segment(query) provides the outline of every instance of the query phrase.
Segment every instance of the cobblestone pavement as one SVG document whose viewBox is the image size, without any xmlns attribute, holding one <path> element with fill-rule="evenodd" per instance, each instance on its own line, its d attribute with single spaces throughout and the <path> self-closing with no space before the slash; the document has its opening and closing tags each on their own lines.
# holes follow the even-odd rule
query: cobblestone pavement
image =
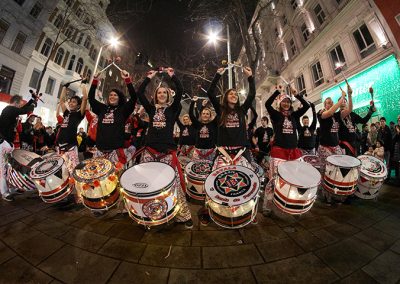
<svg viewBox="0 0 400 284">
<path fill-rule="evenodd" d="M 259 212 L 257 225 L 250 225 L 240 230 L 225 230 L 211 223 L 208 227 L 200 226 L 196 214 L 200 206 L 191 205 L 195 225 L 193 230 L 185 230 L 183 225 L 175 224 L 147 231 L 128 218 L 118 220 L 114 218 L 115 211 L 96 219 L 86 208 L 74 209 L 45 204 L 33 194 L 18 196 L 15 202 L 0 201 L 0 283 L 199 283 L 396 283 L 400 282 L 400 188 L 385 184 L 378 201 L 354 200 L 351 205 L 336 205 L 329 208 L 317 201 L 310 212 L 298 218 L 278 213 L 269 218 L 264 218 Z"/>
</svg>

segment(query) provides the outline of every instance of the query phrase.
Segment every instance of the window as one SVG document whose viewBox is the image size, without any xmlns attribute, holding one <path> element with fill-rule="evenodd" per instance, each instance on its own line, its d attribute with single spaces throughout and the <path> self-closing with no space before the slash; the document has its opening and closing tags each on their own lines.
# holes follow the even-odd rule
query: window
<svg viewBox="0 0 400 284">
<path fill-rule="evenodd" d="M 83 59 L 81 58 L 79 58 L 76 65 L 75 72 L 79 74 L 82 72 L 83 64 Z"/>
<path fill-rule="evenodd" d="M 102 9 L 104 7 L 103 3 L 100 1 L 99 0 L 99 5 Z"/>
<path fill-rule="evenodd" d="M 1 19 L 0 22 L 0 43 L 1 43 L 5 36 L 9 27 L 9 23 Z"/>
<path fill-rule="evenodd" d="M 73 2 L 73 0 L 64 0 L 64 2 L 65 2 L 67 6 L 72 6 Z"/>
<path fill-rule="evenodd" d="M 91 56 L 90 56 L 92 60 L 95 60 L 96 58 L 97 53 L 97 49 L 93 49 Z"/>
<path fill-rule="evenodd" d="M 301 31 L 303 35 L 303 37 L 306 43 L 308 41 L 310 34 L 308 29 L 305 23 L 303 23 L 301 27 Z"/>
<path fill-rule="evenodd" d="M 280 59 L 282 64 L 285 64 L 285 58 L 283 52 L 281 52 L 280 55 Z"/>
<path fill-rule="evenodd" d="M 34 69 L 32 73 L 32 75 L 29 83 L 29 87 L 32 88 L 36 89 L 37 87 L 37 86 L 41 72 L 35 69 Z"/>
<path fill-rule="evenodd" d="M 86 16 L 84 20 L 85 25 L 86 24 L 90 24 L 91 22 L 91 20 L 89 16 Z"/>
<path fill-rule="evenodd" d="M 79 7 L 76 11 L 75 13 L 78 18 L 82 18 L 81 17 L 83 14 L 83 9 Z"/>
<path fill-rule="evenodd" d="M 100 59 L 99 64 L 101 67 L 105 67 L 105 60 L 103 56 L 101 56 Z"/>
<path fill-rule="evenodd" d="M 47 57 L 49 55 L 51 48 L 53 44 L 52 40 L 48 38 L 47 38 L 44 43 L 43 45 L 40 53 Z"/>
<path fill-rule="evenodd" d="M 360 51 L 360 54 L 362 58 L 364 58 L 369 55 L 373 53 L 376 49 L 376 47 L 372 37 L 366 25 L 364 23 L 363 25 L 359 27 L 356 31 L 353 32 L 353 35 Z"/>
<path fill-rule="evenodd" d="M 91 77 L 92 73 L 93 72 L 89 69 L 87 72 L 86 76 L 89 78 Z"/>
<path fill-rule="evenodd" d="M 340 73 L 340 68 L 337 67 L 341 65 L 341 69 L 345 69 L 346 67 L 346 63 L 344 55 L 340 45 L 338 45 L 330 51 L 330 55 L 333 65 L 335 73 L 338 74 Z"/>
<path fill-rule="evenodd" d="M 55 83 L 55 79 L 50 77 L 49 76 L 46 86 L 45 93 L 50 95 L 54 95 L 53 94 Z"/>
<path fill-rule="evenodd" d="M 320 85 L 324 82 L 324 79 L 322 69 L 319 61 L 312 65 L 312 71 L 314 82 L 315 87 L 319 86 Z"/>
<path fill-rule="evenodd" d="M 340 4 L 341 2 L 341 0 L 336 0 L 337 4 Z"/>
<path fill-rule="evenodd" d="M 297 51 L 296 45 L 295 44 L 294 39 L 291 39 L 289 42 L 290 48 L 293 56 L 294 55 L 295 55 Z"/>
<path fill-rule="evenodd" d="M 39 15 L 43 8 L 42 4 L 41 4 L 38 2 L 36 2 L 32 9 L 31 8 L 30 15 L 36 19 Z"/>
<path fill-rule="evenodd" d="M 320 5 L 321 4 L 317 4 L 314 8 L 314 11 L 319 23 L 320 23 L 321 26 L 324 22 L 326 18 L 326 16 Z"/>
<path fill-rule="evenodd" d="M 59 14 L 56 18 L 54 22 L 54 26 L 59 29 L 61 27 L 63 20 L 62 16 Z"/>
<path fill-rule="evenodd" d="M 15 73 L 15 71 L 3 65 L 0 70 L 0 92 L 9 94 Z"/>
<path fill-rule="evenodd" d="M 75 61 L 75 55 L 71 55 L 73 56 L 71 58 L 67 69 L 69 70 L 73 70 L 73 66 Z"/>
<path fill-rule="evenodd" d="M 73 28 L 70 26 L 69 26 L 65 29 L 64 33 L 67 38 L 70 38 L 71 37 L 73 32 Z"/>
<path fill-rule="evenodd" d="M 279 33 L 277 28 L 274 29 L 274 30 L 276 37 L 279 37 Z"/>
<path fill-rule="evenodd" d="M 300 95 L 304 95 L 306 94 L 306 90 L 304 78 L 303 74 L 301 74 L 298 78 L 297 76 L 296 82 L 297 80 L 297 85 L 298 91 Z"/>
<path fill-rule="evenodd" d="M 20 32 L 19 32 L 16 37 L 11 48 L 11 50 L 19 54 L 20 54 L 27 37 L 24 33 Z"/>
<path fill-rule="evenodd" d="M 64 49 L 60 48 L 57 51 L 54 62 L 59 65 L 61 65 L 63 57 L 64 57 Z"/>
<path fill-rule="evenodd" d="M 287 25 L 287 21 L 288 23 L 286 15 L 283 15 L 283 24 L 284 26 Z"/>
<path fill-rule="evenodd" d="M 86 41 L 85 39 L 84 47 L 88 49 L 89 49 L 91 44 L 91 40 L 90 36 L 87 36 Z"/>
<path fill-rule="evenodd" d="M 298 8 L 297 0 L 291 0 L 291 5 L 294 11 L 295 9 L 296 11 L 297 6 Z"/>
<path fill-rule="evenodd" d="M 24 4 L 25 0 L 14 0 L 15 2 L 21 6 Z"/>
<path fill-rule="evenodd" d="M 82 33 L 80 33 L 78 37 L 76 42 L 78 45 L 82 43 L 84 34 Z"/>
</svg>

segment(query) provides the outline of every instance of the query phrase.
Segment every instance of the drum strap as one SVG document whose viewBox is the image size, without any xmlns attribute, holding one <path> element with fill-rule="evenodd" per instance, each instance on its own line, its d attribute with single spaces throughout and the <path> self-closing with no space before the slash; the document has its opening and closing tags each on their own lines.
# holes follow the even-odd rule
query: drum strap
<svg viewBox="0 0 400 284">
<path fill-rule="evenodd" d="M 227 152 L 224 148 L 225 147 L 217 147 L 217 148 L 224 157 L 225 162 L 227 162 L 229 164 L 233 165 L 236 160 L 244 153 L 246 149 L 242 147 L 233 159 L 232 158 Z"/>
<path fill-rule="evenodd" d="M 181 154 L 186 156 L 193 150 L 195 146 L 193 145 L 192 145 L 188 147 L 186 151 L 185 152 L 183 147 L 182 146 L 179 150 Z"/>
<path fill-rule="evenodd" d="M 339 141 L 339 143 L 345 146 L 353 155 L 354 156 L 356 155 L 355 150 L 355 149 L 349 142 L 345 141 Z"/>
<path fill-rule="evenodd" d="M 127 162 L 127 158 L 126 156 L 123 148 L 118 148 L 116 151 L 118 158 L 119 162 L 125 165 Z"/>
<path fill-rule="evenodd" d="M 213 148 L 212 148 L 204 154 L 201 154 L 203 153 L 199 150 L 195 148 L 196 153 L 203 159 L 204 159 L 208 157 L 213 153 L 215 149 Z"/>
</svg>

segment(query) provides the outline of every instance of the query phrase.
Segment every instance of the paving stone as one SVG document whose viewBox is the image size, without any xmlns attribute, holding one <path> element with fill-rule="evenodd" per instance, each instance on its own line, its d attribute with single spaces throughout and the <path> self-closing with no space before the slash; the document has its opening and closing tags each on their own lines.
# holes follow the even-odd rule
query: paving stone
<svg viewBox="0 0 400 284">
<path fill-rule="evenodd" d="M 0 264 L 1 264 L 10 259 L 16 255 L 17 254 L 13 251 L 2 242 L 0 242 Z"/>
<path fill-rule="evenodd" d="M 14 248 L 17 253 L 32 264 L 36 265 L 43 261 L 46 258 L 62 247 L 64 243 L 56 239 L 47 236 L 41 233 L 34 236 L 20 243 Z"/>
<path fill-rule="evenodd" d="M 114 224 L 105 234 L 105 235 L 125 240 L 132 241 L 140 241 L 145 233 L 145 229 L 144 228 L 137 225 L 131 224 Z"/>
<path fill-rule="evenodd" d="M 320 248 L 325 246 L 326 244 L 318 238 L 316 237 L 311 233 L 307 231 L 303 231 L 305 232 L 300 232 L 294 233 L 289 235 L 300 247 L 306 251 L 312 251 Z"/>
<path fill-rule="evenodd" d="M 260 252 L 263 257 L 265 262 L 269 262 L 274 261 L 281 259 L 295 256 L 304 253 L 303 249 L 300 248 L 293 240 L 289 239 L 281 239 L 277 240 L 259 243 L 256 244 Z"/>
<path fill-rule="evenodd" d="M 12 213 L 12 212 L 21 210 L 21 207 L 20 207 L 14 203 L 10 203 L 3 201 L 0 204 L 0 216 L 6 215 Z"/>
<path fill-rule="evenodd" d="M 397 283 L 400 279 L 400 269 L 399 271 L 400 263 L 400 255 L 397 254 L 391 251 L 386 251 L 371 262 L 361 269 L 368 274 L 380 283 Z"/>
<path fill-rule="evenodd" d="M 379 221 L 385 218 L 390 215 L 390 211 L 389 213 L 388 211 L 376 208 L 376 209 L 371 210 L 367 212 L 366 213 L 364 216 L 369 219 L 376 220 L 374 221 Z"/>
<path fill-rule="evenodd" d="M 400 254 L 400 240 L 398 241 L 394 244 L 393 245 L 391 248 L 391 250 L 399 254 Z"/>
<path fill-rule="evenodd" d="M 191 242 L 191 232 L 189 231 L 177 231 L 179 232 L 171 231 L 149 231 L 151 232 L 146 232 L 141 240 L 143 242 L 152 244 L 167 245 L 173 245 L 190 246 Z"/>
<path fill-rule="evenodd" d="M 202 247 L 203 263 L 203 268 L 224 268 L 253 265 L 256 264 L 263 263 L 263 259 L 254 245 L 255 244 L 248 244 L 244 245 L 231 246 L 217 247 Z"/>
<path fill-rule="evenodd" d="M 103 234 L 109 230 L 114 224 L 110 222 L 108 222 L 101 220 L 96 219 L 93 217 L 83 217 L 71 224 L 72 226 L 77 227 L 81 229 L 93 232 L 100 234 Z"/>
<path fill-rule="evenodd" d="M 333 233 L 329 232 L 325 229 L 319 229 L 321 230 L 314 231 L 311 233 L 323 242 L 327 244 L 331 244 L 336 242 L 340 240 L 332 234 Z"/>
<path fill-rule="evenodd" d="M 353 218 L 347 221 L 350 224 L 360 229 L 364 229 L 371 226 L 377 222 L 377 221 L 370 218 L 368 218 L 364 216 L 358 216 L 360 217 Z"/>
<path fill-rule="evenodd" d="M 250 243 L 266 241 L 284 238 L 287 238 L 287 234 L 278 226 L 277 225 L 273 225 L 271 226 L 265 226 L 261 227 L 257 226 L 250 226 L 240 230 L 243 239 L 245 243 Z"/>
<path fill-rule="evenodd" d="M 400 236 L 400 218 L 394 217 L 395 216 L 390 216 L 375 224 L 373 227 L 381 231 L 396 237 Z"/>
<path fill-rule="evenodd" d="M 195 270 L 171 269 L 168 284 L 194 283 L 192 284 L 199 283 L 217 284 L 226 283 L 245 283 L 247 284 L 256 283 L 252 274 L 250 268 L 231 268 L 233 269 L 200 270 Z"/>
<path fill-rule="evenodd" d="M 35 225 L 47 219 L 45 216 L 36 214 L 34 214 L 20 220 L 22 222 L 28 225 Z"/>
<path fill-rule="evenodd" d="M 10 224 L 2 228 L 2 230 L 0 233 L 0 238 L 8 245 L 12 247 L 14 247 L 25 240 L 30 238 L 40 233 L 40 232 L 21 222 L 17 222 Z"/>
<path fill-rule="evenodd" d="M 324 229 L 329 232 L 338 239 L 342 239 L 347 238 L 354 235 L 355 234 L 361 230 L 349 224 L 343 223 L 340 224 L 337 224 L 326 227 Z"/>
<path fill-rule="evenodd" d="M 112 276 L 112 277 L 108 283 L 117 284 L 125 284 L 137 283 L 146 284 L 157 283 L 162 284 L 167 282 L 169 272 L 168 268 L 153 267 L 124 262 L 123 261 Z"/>
<path fill-rule="evenodd" d="M 114 238 L 110 238 L 105 244 L 97 253 L 115 258 L 134 262 L 138 262 L 144 251 L 146 244 L 137 242 L 133 242 Z"/>
<path fill-rule="evenodd" d="M 20 257 L 16 256 L 10 260 L 0 265 L 0 273 L 1 277 L 0 282 L 3 283 L 50 283 L 53 279 L 24 260 Z"/>
<path fill-rule="evenodd" d="M 304 255 L 261 265 L 253 266 L 252 269 L 258 283 L 331 283 L 337 280 L 338 278 L 336 274 L 312 253 L 309 253 Z"/>
<path fill-rule="evenodd" d="M 106 236 L 86 231 L 77 229 L 71 229 L 71 230 L 67 232 L 67 233 L 60 237 L 60 239 L 70 244 L 87 250 L 93 252 L 95 252 L 100 249 L 103 245 L 109 238 L 110 237 Z"/>
<path fill-rule="evenodd" d="M 56 221 L 61 222 L 65 224 L 70 224 L 77 221 L 79 219 L 83 217 L 78 213 L 80 212 L 67 211 L 63 211 L 57 210 L 53 208 L 49 208 L 49 209 L 41 211 L 37 214 L 43 214 L 49 218 Z"/>
<path fill-rule="evenodd" d="M 304 227 L 309 230 L 313 229 L 317 229 L 329 226 L 335 224 L 336 222 L 330 218 L 326 216 L 319 216 L 321 217 L 309 218 L 300 220 L 299 223 L 300 224 Z"/>
<path fill-rule="evenodd" d="M 30 212 L 22 209 L 14 211 L 11 212 L 11 213 L 1 216 L 0 221 L 0 226 L 2 226 L 11 223 L 28 216 L 31 214 Z"/>
<path fill-rule="evenodd" d="M 362 240 L 372 247 L 382 252 L 382 251 L 386 250 L 395 242 L 396 238 L 392 236 L 382 232 L 374 228 L 369 228 L 355 235 L 355 237 L 356 237 Z"/>
<path fill-rule="evenodd" d="M 379 254 L 379 252 L 373 248 L 367 245 L 363 242 L 357 239 L 351 238 L 329 246 L 316 251 L 314 253 L 333 269 L 337 273 L 342 277 L 346 276 L 359 269 Z"/>
<path fill-rule="evenodd" d="M 47 259 L 38 266 L 42 270 L 57 279 L 67 283 L 104 283 L 108 280 L 119 263 L 119 261 L 103 256 L 88 252 L 78 248 L 70 246 L 65 246 Z"/>
<path fill-rule="evenodd" d="M 201 268 L 201 262 L 200 247 L 167 246 L 153 245 L 148 245 L 146 248 L 142 257 L 139 263 L 154 266 L 171 267 L 178 268 Z"/>
<path fill-rule="evenodd" d="M 32 226 L 34 227 L 34 228 L 52 237 L 58 237 L 65 234 L 65 233 L 73 228 L 74 227 L 72 227 L 61 222 L 56 221 L 51 219 L 46 219 Z"/>
<path fill-rule="evenodd" d="M 240 234 L 238 230 L 225 230 L 221 231 L 192 231 L 192 246 L 211 246 L 232 245 L 239 244 L 243 242 Z"/>
<path fill-rule="evenodd" d="M 354 208 L 357 208 L 352 206 L 351 208 L 342 205 L 337 207 L 331 207 L 332 211 L 330 211 L 327 215 L 328 217 L 338 223 L 341 223 L 348 222 L 346 221 L 360 216 L 360 213 L 355 212 Z"/>
<path fill-rule="evenodd" d="M 359 270 L 346 277 L 339 282 L 341 284 L 352 284 L 356 283 L 369 284 L 377 284 L 378 282 L 371 277 L 366 273 L 361 270 Z"/>
</svg>

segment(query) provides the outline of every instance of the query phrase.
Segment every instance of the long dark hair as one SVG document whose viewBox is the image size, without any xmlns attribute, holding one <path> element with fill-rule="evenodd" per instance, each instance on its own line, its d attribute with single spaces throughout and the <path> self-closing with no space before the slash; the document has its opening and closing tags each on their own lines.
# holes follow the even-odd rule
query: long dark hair
<svg viewBox="0 0 400 284">
<path fill-rule="evenodd" d="M 219 126 L 224 126 L 226 123 L 227 118 L 228 114 L 229 114 L 236 111 L 240 108 L 239 96 L 237 94 L 238 98 L 237 102 L 235 105 L 233 109 L 229 107 L 227 98 L 230 92 L 235 91 L 235 92 L 237 91 L 233 88 L 227 90 L 226 91 L 223 96 L 221 102 L 221 114 L 219 124 Z"/>
</svg>

